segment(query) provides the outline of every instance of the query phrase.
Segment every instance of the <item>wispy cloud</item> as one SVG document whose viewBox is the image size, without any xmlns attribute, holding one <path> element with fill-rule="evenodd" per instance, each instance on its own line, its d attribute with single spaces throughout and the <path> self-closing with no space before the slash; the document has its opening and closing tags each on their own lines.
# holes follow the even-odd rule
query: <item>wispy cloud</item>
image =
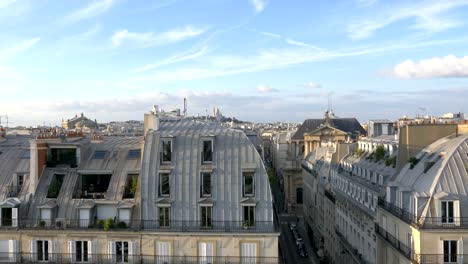
<svg viewBox="0 0 468 264">
<path fill-rule="evenodd" d="M 250 2 L 253 6 L 255 10 L 255 12 L 259 13 L 263 11 L 268 3 L 266 0 L 250 0 Z"/>
<path fill-rule="evenodd" d="M 407 60 L 395 66 L 393 70 L 393 75 L 399 78 L 447 78 L 464 77 L 468 77 L 468 56 L 458 58 L 453 55 L 449 55 L 442 58 L 434 58 L 420 61 L 415 63 L 411 60 Z"/>
<path fill-rule="evenodd" d="M 115 0 L 93 0 L 88 4 L 76 10 L 64 17 L 64 19 L 63 19 L 65 23 L 73 23 L 92 18 L 100 15 L 108 11 L 117 1 Z"/>
<path fill-rule="evenodd" d="M 152 70 L 159 67 L 172 64 L 195 59 L 205 55 L 208 53 L 208 47 L 205 46 L 200 49 L 196 51 L 191 51 L 178 54 L 162 60 L 156 63 L 144 65 L 145 66 L 140 67 L 130 70 L 131 73 L 138 73 L 147 71 Z"/>
<path fill-rule="evenodd" d="M 285 41 L 289 44 L 303 47 L 307 47 L 310 46 L 310 45 L 303 42 L 293 40 L 293 39 L 288 38 L 287 37 Z"/>
<path fill-rule="evenodd" d="M 267 93 L 278 92 L 278 89 L 276 89 L 270 86 L 264 85 L 258 85 L 256 89 L 258 92 L 263 93 Z"/>
<path fill-rule="evenodd" d="M 111 38 L 111 40 L 114 46 L 119 46 L 126 42 L 131 42 L 141 47 L 148 47 L 168 44 L 180 41 L 200 35 L 207 31 L 207 27 L 201 28 L 196 27 L 189 25 L 180 28 L 176 28 L 162 33 L 146 32 L 144 33 L 130 32 L 126 29 L 115 32 Z"/>
<path fill-rule="evenodd" d="M 260 32 L 261 34 L 272 37 L 278 38 L 282 38 L 283 37 L 279 34 L 277 34 L 269 32 Z"/>
<path fill-rule="evenodd" d="M 209 56 L 205 56 L 203 60 L 199 60 L 196 67 L 184 67 L 172 70 L 162 70 L 149 73 L 131 76 L 129 81 L 147 83 L 157 83 L 203 79 L 241 74 L 285 68 L 301 64 L 335 59 L 345 57 L 360 56 L 372 54 L 385 54 L 389 52 L 432 46 L 443 45 L 450 43 L 466 43 L 468 39 L 464 39 L 436 41 L 424 41 L 412 43 L 404 43 L 385 46 L 380 46 L 362 47 L 340 50 L 318 50 L 314 47 L 303 47 L 291 46 L 290 48 L 276 49 L 265 49 L 261 50 L 256 53 L 240 56 L 215 55 Z"/>
<path fill-rule="evenodd" d="M 35 37 L 37 38 L 34 38 L 22 41 L 2 50 L 0 50 L 0 60 L 6 60 L 33 47 L 35 45 L 40 41 L 40 37 Z"/>
<path fill-rule="evenodd" d="M 377 13 L 376 17 L 372 19 L 367 19 L 350 24 L 348 28 L 348 34 L 351 39 L 362 39 L 372 36 L 374 32 L 399 21 L 413 18 L 415 21 L 411 27 L 413 28 L 430 32 L 436 32 L 441 31 L 461 25 L 464 21 L 458 21 L 448 16 L 444 16 L 449 11 L 459 7 L 468 5 L 468 0 L 460 0 L 456 1 L 426 1 L 397 8 L 393 8 L 387 9 L 383 12 Z"/>
<path fill-rule="evenodd" d="M 317 83 L 311 82 L 303 84 L 301 84 L 297 85 L 300 87 L 310 88 L 313 89 L 322 88 L 322 85 Z"/>
</svg>

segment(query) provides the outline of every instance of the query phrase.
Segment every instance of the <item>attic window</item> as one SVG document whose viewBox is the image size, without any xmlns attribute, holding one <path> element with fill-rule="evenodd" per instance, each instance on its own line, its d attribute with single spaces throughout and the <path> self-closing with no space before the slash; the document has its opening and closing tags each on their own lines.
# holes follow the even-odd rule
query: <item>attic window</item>
<svg viewBox="0 0 468 264">
<path fill-rule="evenodd" d="M 94 152 L 93 160 L 94 159 L 104 159 L 107 153 L 107 151 L 102 151 L 98 150 Z"/>
<path fill-rule="evenodd" d="M 30 150 L 28 149 L 27 151 L 26 149 L 21 158 L 24 159 L 30 159 Z"/>
<path fill-rule="evenodd" d="M 425 173 L 430 170 L 430 168 L 436 163 L 433 161 L 426 161 L 424 164 L 424 173 Z"/>
<path fill-rule="evenodd" d="M 141 153 L 140 149 L 133 149 L 135 150 L 130 150 L 129 149 L 127 158 L 132 159 L 140 158 L 141 154 Z"/>
</svg>

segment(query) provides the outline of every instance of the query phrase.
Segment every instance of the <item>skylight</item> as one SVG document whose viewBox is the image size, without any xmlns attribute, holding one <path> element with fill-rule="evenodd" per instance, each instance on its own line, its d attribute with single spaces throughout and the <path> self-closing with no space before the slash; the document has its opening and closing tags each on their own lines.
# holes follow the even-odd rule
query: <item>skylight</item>
<svg viewBox="0 0 468 264">
<path fill-rule="evenodd" d="M 140 149 L 135 149 L 133 150 L 129 150 L 127 158 L 140 158 L 141 154 L 141 153 Z"/>
<path fill-rule="evenodd" d="M 93 159 L 104 159 L 107 153 L 107 151 L 104 151 L 96 150 L 94 153 Z"/>
</svg>

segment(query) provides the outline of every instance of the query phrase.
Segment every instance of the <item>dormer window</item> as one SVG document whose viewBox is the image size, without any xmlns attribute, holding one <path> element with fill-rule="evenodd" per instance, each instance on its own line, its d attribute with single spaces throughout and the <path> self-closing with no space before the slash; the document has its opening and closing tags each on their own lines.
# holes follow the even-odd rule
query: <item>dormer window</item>
<svg viewBox="0 0 468 264">
<path fill-rule="evenodd" d="M 163 140 L 162 143 L 162 152 L 161 159 L 162 163 L 171 163 L 172 161 L 172 141 L 170 140 Z"/>
<path fill-rule="evenodd" d="M 452 201 L 442 201 L 441 204 L 441 219 L 442 223 L 454 223 L 454 202 Z"/>
<path fill-rule="evenodd" d="M 170 195 L 170 188 L 169 173 L 160 173 L 159 176 L 159 196 L 162 197 L 169 197 Z"/>
<path fill-rule="evenodd" d="M 201 175 L 201 196 L 204 197 L 211 197 L 212 193 L 211 180 L 211 173 L 209 172 L 202 172 Z"/>
<path fill-rule="evenodd" d="M 213 159 L 213 141 L 211 140 L 203 140 L 202 159 L 202 163 L 212 163 Z"/>
<path fill-rule="evenodd" d="M 132 149 L 134 150 L 130 150 L 129 149 L 127 158 L 130 159 L 136 159 L 140 158 L 141 154 L 141 150 L 139 149 Z"/>
<path fill-rule="evenodd" d="M 255 193 L 254 172 L 244 172 L 242 173 L 243 181 L 243 196 L 246 197 L 251 197 L 255 196 Z"/>
<path fill-rule="evenodd" d="M 104 159 L 107 153 L 107 151 L 96 150 L 94 153 L 93 158 L 94 159 Z"/>
</svg>

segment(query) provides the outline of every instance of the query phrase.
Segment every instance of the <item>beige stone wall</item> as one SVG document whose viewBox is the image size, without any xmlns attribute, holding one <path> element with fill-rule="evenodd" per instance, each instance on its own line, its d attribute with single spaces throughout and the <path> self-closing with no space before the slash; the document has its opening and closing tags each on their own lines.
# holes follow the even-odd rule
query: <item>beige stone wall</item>
<svg viewBox="0 0 468 264">
<path fill-rule="evenodd" d="M 459 124 L 458 127 L 458 133 L 461 134 L 468 134 L 468 124 Z"/>
<path fill-rule="evenodd" d="M 418 153 L 425 147 L 439 139 L 457 132 L 457 124 L 426 124 L 424 125 L 405 125 L 399 128 L 399 141 L 398 154 L 397 169 L 399 170 L 407 163 L 409 158 L 416 155 Z"/>
<path fill-rule="evenodd" d="M 193 233 L 189 234 L 173 233 L 166 233 L 142 234 L 133 232 L 107 231 L 92 232 L 88 231 L 48 230 L 40 230 L 18 231 L 0 231 L 0 240 L 17 240 L 17 252 L 31 253 L 31 240 L 48 240 L 55 241 L 55 253 L 69 253 L 69 241 L 78 240 L 92 240 L 94 243 L 95 254 L 108 254 L 108 241 L 124 241 L 135 242 L 136 248 L 136 255 L 156 255 L 156 246 L 155 248 L 156 241 L 171 241 L 173 246 L 173 256 L 197 256 L 198 242 L 208 241 L 216 243 L 216 255 L 221 256 L 240 257 L 240 242 L 254 242 L 258 243 L 259 257 L 265 257 L 278 258 L 278 238 L 279 234 L 247 234 L 211 233 Z"/>
</svg>

